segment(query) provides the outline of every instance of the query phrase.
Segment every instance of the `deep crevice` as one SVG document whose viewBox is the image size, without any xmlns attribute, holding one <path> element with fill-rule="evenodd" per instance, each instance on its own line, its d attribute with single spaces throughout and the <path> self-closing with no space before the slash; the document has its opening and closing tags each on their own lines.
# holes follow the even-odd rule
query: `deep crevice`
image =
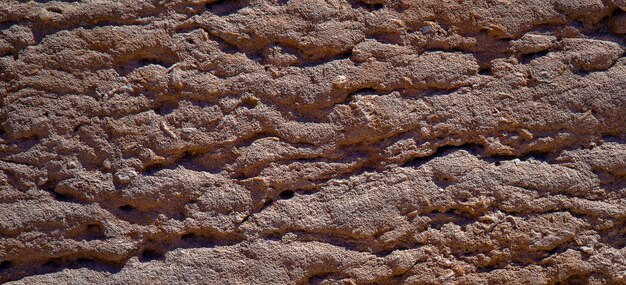
<svg viewBox="0 0 626 285">
<path fill-rule="evenodd" d="M 67 202 L 81 204 L 81 202 L 75 197 L 71 195 L 61 193 L 56 190 L 56 187 L 58 183 L 53 181 L 48 181 L 41 186 L 43 190 L 51 194 L 52 197 L 56 200 L 62 202 Z"/>
<path fill-rule="evenodd" d="M 528 64 L 532 62 L 534 60 L 548 55 L 551 52 L 548 50 L 538 52 L 525 54 L 519 57 L 518 60 L 521 64 Z"/>
<path fill-rule="evenodd" d="M 13 267 L 13 263 L 10 261 L 6 260 L 1 262 L 0 263 L 0 272 L 3 272 L 8 270 L 12 268 Z"/>
<path fill-rule="evenodd" d="M 11 281 L 19 280 L 24 277 L 59 272 L 64 270 L 79 269 L 86 268 L 94 271 L 112 273 L 112 274 L 120 272 L 123 267 L 123 262 L 118 263 L 99 260 L 88 257 L 61 256 L 39 261 L 35 264 L 31 263 L 18 264 L 14 264 L 10 261 L 3 261 L 0 265 L 0 273 L 4 271 L 10 270 L 15 273 L 11 276 L 4 276 L 0 274 L 0 283 Z"/>
<path fill-rule="evenodd" d="M 104 228 L 99 224 L 88 224 L 85 231 L 83 238 L 84 240 L 89 241 L 94 240 L 98 240 L 102 239 L 106 237 L 105 234 Z"/>
<path fill-rule="evenodd" d="M 206 11 L 221 17 L 230 15 L 236 13 L 250 3 L 246 0 L 219 0 L 208 3 L 205 5 Z"/>
<path fill-rule="evenodd" d="M 143 57 L 145 58 L 136 59 L 126 62 L 124 62 L 114 67 L 115 71 L 121 76 L 126 76 L 131 73 L 135 70 L 139 68 L 151 65 L 156 65 L 161 66 L 167 68 L 171 67 L 174 63 L 174 62 L 163 60 L 163 58 L 151 57 Z"/>
<path fill-rule="evenodd" d="M 554 155 L 554 153 L 544 152 L 531 152 L 521 156 L 509 155 L 493 155 L 489 157 L 483 158 L 488 162 L 493 163 L 497 166 L 501 166 L 503 162 L 511 161 L 515 162 L 520 161 L 536 160 L 537 161 L 550 163 L 551 159 Z"/>
<path fill-rule="evenodd" d="M 142 262 L 148 262 L 156 260 L 160 260 L 164 259 L 164 252 L 158 249 L 154 248 L 148 248 L 143 250 L 140 256 L 139 260 Z"/>
<path fill-rule="evenodd" d="M 463 150 L 467 151 L 472 154 L 477 156 L 483 153 L 483 148 L 481 145 L 472 143 L 466 143 L 459 145 L 444 145 L 437 148 L 435 152 L 431 155 L 422 157 L 417 157 L 409 160 L 402 164 L 402 167 L 409 167 L 418 168 L 424 164 L 434 159 L 439 157 L 443 157 L 454 151 L 459 150 Z"/>
<path fill-rule="evenodd" d="M 380 3 L 376 3 L 370 4 L 365 2 L 361 0 L 350 0 L 349 2 L 352 8 L 355 9 L 364 9 L 370 12 L 372 12 L 380 10 L 384 8 L 384 4 Z"/>
<path fill-rule="evenodd" d="M 279 195 L 280 199 L 285 200 L 286 200 L 290 199 L 294 197 L 295 193 L 293 190 L 286 190 L 279 193 Z"/>
<path fill-rule="evenodd" d="M 126 205 L 123 205 L 117 208 L 120 210 L 127 213 L 135 211 L 137 209 L 133 206 L 128 204 L 124 204 Z"/>
</svg>

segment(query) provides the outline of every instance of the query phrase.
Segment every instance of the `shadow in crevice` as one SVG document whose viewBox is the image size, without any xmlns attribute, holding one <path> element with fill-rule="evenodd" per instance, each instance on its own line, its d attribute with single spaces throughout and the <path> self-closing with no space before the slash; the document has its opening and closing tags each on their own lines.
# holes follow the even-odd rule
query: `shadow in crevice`
<svg viewBox="0 0 626 285">
<path fill-rule="evenodd" d="M 444 212 L 433 211 L 432 213 L 426 214 L 431 220 L 429 227 L 435 229 L 441 229 L 445 225 L 451 223 L 455 224 L 459 226 L 463 227 L 470 224 L 474 222 L 474 220 L 461 213 L 454 209 L 450 209 Z"/>
<path fill-rule="evenodd" d="M 43 184 L 41 187 L 42 190 L 49 193 L 52 198 L 57 201 L 61 202 L 65 202 L 79 204 L 85 204 L 87 203 L 81 201 L 77 198 L 69 194 L 60 193 L 57 189 L 58 182 L 50 180 Z"/>
<path fill-rule="evenodd" d="M 418 168 L 428 162 L 436 158 L 442 157 L 446 156 L 451 153 L 458 150 L 464 150 L 475 156 L 480 156 L 484 151 L 483 146 L 478 144 L 470 143 L 465 143 L 457 146 L 453 145 L 447 145 L 438 147 L 434 154 L 427 156 L 421 157 L 417 157 L 409 160 L 402 165 L 402 167 L 409 167 Z"/>
<path fill-rule="evenodd" d="M 380 3 L 369 4 L 362 0 L 352 0 L 348 1 L 353 9 L 364 9 L 370 12 L 372 12 L 380 10 L 384 8 L 384 4 Z"/>
<path fill-rule="evenodd" d="M 0 263 L 0 273 L 2 273 L 9 270 L 13 267 L 13 262 L 9 261 L 10 260 L 6 260 L 1 262 Z"/>
<path fill-rule="evenodd" d="M 113 274 L 120 272 L 125 262 L 109 262 L 96 259 L 87 256 L 75 255 L 70 256 L 54 257 L 39 261 L 24 263 L 15 263 L 11 261 L 3 261 L 0 265 L 0 283 L 19 280 L 25 277 L 29 276 L 54 273 L 69 269 L 88 269 L 92 271 L 111 273 Z"/>
<path fill-rule="evenodd" d="M 136 59 L 125 62 L 123 62 L 113 68 L 121 76 L 126 76 L 131 73 L 135 70 L 139 68 L 151 65 L 158 65 L 163 67 L 168 68 L 172 66 L 174 62 L 161 59 L 161 58 L 145 57 Z"/>
<path fill-rule="evenodd" d="M 245 0 L 219 0 L 215 1 L 205 4 L 206 11 L 207 11 L 213 14 L 221 17 L 230 15 L 236 13 L 243 8 L 249 5 L 249 1 Z"/>
<path fill-rule="evenodd" d="M 497 166 L 500 166 L 503 162 L 508 161 L 512 161 L 516 160 L 523 161 L 533 160 L 550 163 L 551 159 L 553 155 L 552 153 L 544 152 L 532 152 L 521 156 L 507 155 L 494 155 L 483 159 L 488 162 L 493 163 Z"/>
<path fill-rule="evenodd" d="M 519 57 L 518 60 L 521 64 L 528 64 L 532 62 L 534 60 L 548 55 L 551 52 L 548 50 L 538 52 L 525 54 Z"/>
<path fill-rule="evenodd" d="M 162 260 L 165 258 L 164 253 L 165 255 L 164 251 L 157 248 L 154 248 L 150 247 L 152 248 L 147 248 L 142 251 L 138 259 L 142 262 L 148 262 L 156 260 Z"/>
</svg>

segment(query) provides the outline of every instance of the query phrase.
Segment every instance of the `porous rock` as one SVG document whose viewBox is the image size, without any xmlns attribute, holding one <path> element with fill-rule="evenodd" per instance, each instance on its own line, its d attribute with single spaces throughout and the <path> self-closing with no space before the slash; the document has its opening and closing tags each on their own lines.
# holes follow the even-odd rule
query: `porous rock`
<svg viewBox="0 0 626 285">
<path fill-rule="evenodd" d="M 626 284 L 626 74 L 624 1 L 574 0 L 463 0 L 329 0 L 17 1 L 0 1 L 0 282 L 20 284 Z"/>
</svg>

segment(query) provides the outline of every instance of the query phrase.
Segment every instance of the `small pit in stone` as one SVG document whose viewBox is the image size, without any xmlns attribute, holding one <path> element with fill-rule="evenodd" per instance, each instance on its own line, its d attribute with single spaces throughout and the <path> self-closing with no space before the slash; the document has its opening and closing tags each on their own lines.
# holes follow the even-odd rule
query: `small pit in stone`
<svg viewBox="0 0 626 285">
<path fill-rule="evenodd" d="M 142 253 L 140 259 L 143 262 L 148 262 L 150 261 L 162 259 L 164 257 L 164 253 L 158 250 L 154 249 L 145 249 Z"/>
<path fill-rule="evenodd" d="M 92 240 L 101 239 L 105 237 L 104 230 L 102 226 L 98 224 L 89 224 L 86 229 L 84 237 L 85 240 Z"/>
<path fill-rule="evenodd" d="M 6 260 L 0 263 L 0 272 L 6 271 L 6 270 L 10 269 L 13 265 L 14 264 L 10 261 Z"/>
<path fill-rule="evenodd" d="M 237 12 L 245 6 L 243 1 L 235 0 L 219 0 L 211 3 L 205 4 L 205 9 L 210 12 L 218 16 L 227 16 L 233 14 Z"/>
<path fill-rule="evenodd" d="M 385 7 L 384 6 L 382 3 L 377 3 L 369 4 L 363 1 L 350 1 L 352 2 L 351 4 L 354 9 L 358 9 L 360 7 L 365 9 L 370 12 L 373 12 L 381 9 Z"/>
<path fill-rule="evenodd" d="M 531 53 L 523 55 L 518 59 L 519 62 L 523 64 L 529 64 L 531 61 L 544 56 L 548 55 L 549 51 L 541 51 L 539 52 Z"/>
<path fill-rule="evenodd" d="M 63 14 L 63 12 L 60 8 L 54 7 L 49 7 L 51 8 L 47 8 L 47 11 L 53 12 L 54 13 Z"/>
<path fill-rule="evenodd" d="M 75 200 L 72 196 L 61 193 L 59 193 L 56 189 L 56 185 L 49 181 L 43 185 L 45 191 L 49 192 L 55 200 L 62 202 L 71 202 Z"/>
<path fill-rule="evenodd" d="M 195 233 L 189 233 L 185 234 L 181 236 L 181 240 L 186 241 L 191 240 L 195 238 Z"/>
<path fill-rule="evenodd" d="M 295 192 L 292 190 L 284 190 L 286 191 L 282 191 L 279 195 L 280 199 L 286 200 L 289 199 L 293 198 L 295 196 Z"/>
<path fill-rule="evenodd" d="M 488 66 L 484 66 L 486 67 L 481 67 L 479 70 L 478 74 L 481 75 L 482 75 L 486 76 L 491 75 L 491 68 Z"/>
<path fill-rule="evenodd" d="M 154 175 L 165 167 L 166 166 L 160 163 L 154 163 L 156 164 L 149 165 L 145 167 L 144 172 L 145 174 L 150 176 Z"/>
<path fill-rule="evenodd" d="M 83 125 L 84 124 L 80 124 L 73 128 L 74 133 L 78 133 Z"/>
<path fill-rule="evenodd" d="M 137 209 L 134 206 L 126 204 L 127 205 L 123 205 L 119 207 L 120 210 L 124 212 L 131 212 Z"/>
<path fill-rule="evenodd" d="M 56 268 L 60 266 L 61 264 L 61 263 L 60 259 L 56 258 L 54 258 L 46 261 L 43 265 L 44 267 L 51 268 Z"/>
</svg>

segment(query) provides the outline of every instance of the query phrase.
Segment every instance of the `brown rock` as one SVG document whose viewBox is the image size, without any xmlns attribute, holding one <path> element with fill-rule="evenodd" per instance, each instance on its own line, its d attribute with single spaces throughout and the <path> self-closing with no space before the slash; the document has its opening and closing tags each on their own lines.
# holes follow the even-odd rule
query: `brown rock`
<svg viewBox="0 0 626 285">
<path fill-rule="evenodd" d="M 626 284 L 626 70 L 623 1 L 578 0 L 470 1 L 297 0 L 203 1 L 10 1 L 0 2 L 0 283 L 14 284 Z"/>
</svg>

